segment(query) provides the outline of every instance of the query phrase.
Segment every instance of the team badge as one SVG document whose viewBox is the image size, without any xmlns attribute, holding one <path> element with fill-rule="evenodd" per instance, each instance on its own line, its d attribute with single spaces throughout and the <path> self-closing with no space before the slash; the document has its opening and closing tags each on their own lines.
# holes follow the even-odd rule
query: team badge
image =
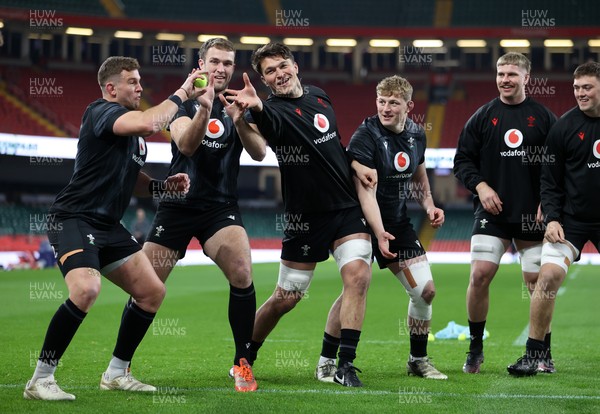
<svg viewBox="0 0 600 414">
<path fill-rule="evenodd" d="M 307 245 L 302 246 L 301 248 L 303 252 L 303 256 L 308 256 L 308 253 L 311 247 Z"/>
</svg>

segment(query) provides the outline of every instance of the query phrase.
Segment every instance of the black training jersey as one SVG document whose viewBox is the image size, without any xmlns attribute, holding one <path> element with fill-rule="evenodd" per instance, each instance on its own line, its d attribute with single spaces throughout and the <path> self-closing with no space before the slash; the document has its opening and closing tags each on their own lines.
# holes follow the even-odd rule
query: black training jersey
<svg viewBox="0 0 600 414">
<path fill-rule="evenodd" d="M 556 116 L 542 105 L 530 98 L 526 98 L 522 103 L 515 105 L 504 104 L 498 97 L 478 109 L 472 117 L 468 120 L 461 133 L 454 161 L 454 174 L 474 195 L 475 218 L 480 219 L 487 218 L 497 222 L 520 223 L 524 216 L 530 217 L 536 214 L 539 203 L 540 173 L 541 165 L 549 161 L 544 145 L 549 130 L 556 120 Z M 494 216 L 483 209 L 475 188 L 484 180 L 498 195 L 502 203 L 502 211 L 498 216 Z"/>
<path fill-rule="evenodd" d="M 63 217 L 79 217 L 100 226 L 111 226 L 119 222 L 129 204 L 141 168 L 145 163 L 147 152 L 145 140 L 139 136 L 118 136 L 113 133 L 113 125 L 118 118 L 129 111 L 128 109 L 117 103 L 99 99 L 88 106 L 82 119 L 73 174 L 69 183 L 58 195 L 50 210 L 51 212 Z"/>
<path fill-rule="evenodd" d="M 366 119 L 353 134 L 347 149 L 353 159 L 370 168 L 377 170 L 378 179 L 377 192 L 377 198 L 384 226 L 407 219 L 406 210 L 406 199 L 411 196 L 411 183 L 413 175 L 419 165 L 425 162 L 426 137 L 424 130 L 411 119 L 407 118 L 403 133 L 397 134 L 385 128 L 381 123 L 377 115 Z"/>
<path fill-rule="evenodd" d="M 243 147 L 232 120 L 225 112 L 223 105 L 218 97 L 213 102 L 211 113 L 206 132 L 196 152 L 190 157 L 181 154 L 174 141 L 171 142 L 172 158 L 169 175 L 173 175 L 177 173 L 187 173 L 190 179 L 190 189 L 183 200 L 173 200 L 166 198 L 161 203 L 191 206 L 197 205 L 203 201 L 232 202 L 237 201 L 237 181 L 239 170 L 239 160 Z M 187 100 L 179 109 L 174 119 L 183 116 L 193 118 L 200 107 L 196 100 Z"/>
<path fill-rule="evenodd" d="M 552 162 L 546 163 L 542 168 L 541 189 L 542 209 L 547 221 L 557 221 L 561 222 L 564 215 L 572 216 L 576 220 L 589 223 L 600 223 L 600 118 L 587 117 L 579 108 L 575 107 L 563 115 L 551 129 L 546 142 L 548 154 L 552 157 Z"/>
<path fill-rule="evenodd" d="M 282 191 L 286 211 L 311 213 L 331 211 L 358 205 L 355 189 L 352 181 L 350 167 L 340 140 L 336 119 L 329 97 L 320 89 L 313 86 L 305 86 L 303 95 L 298 98 L 282 98 L 271 95 L 263 105 L 263 110 L 259 112 L 249 111 L 249 122 L 255 123 L 276 155 L 279 164 L 282 180 Z"/>
</svg>

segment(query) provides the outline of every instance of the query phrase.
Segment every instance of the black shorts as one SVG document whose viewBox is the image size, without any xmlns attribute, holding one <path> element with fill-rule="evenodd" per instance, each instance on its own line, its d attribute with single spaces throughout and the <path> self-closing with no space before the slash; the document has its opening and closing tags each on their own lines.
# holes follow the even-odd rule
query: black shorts
<svg viewBox="0 0 600 414">
<path fill-rule="evenodd" d="M 472 235 L 480 234 L 492 236 L 507 240 L 539 241 L 541 242 L 544 238 L 545 230 L 545 225 L 542 223 L 535 223 L 535 221 L 518 223 L 512 223 L 496 222 L 490 221 L 484 218 L 485 219 L 475 219 L 472 232 Z"/>
<path fill-rule="evenodd" d="M 243 227 L 241 216 L 237 203 L 208 203 L 201 207 L 190 208 L 160 204 L 149 234 L 146 240 L 179 252 L 179 260 L 184 257 L 188 246 L 193 237 L 197 238 L 202 246 L 218 231 L 226 227 L 234 225 Z"/>
<path fill-rule="evenodd" d="M 106 266 L 131 255 L 141 250 L 140 246 L 132 235 L 119 223 L 109 228 L 99 228 L 79 218 L 60 219 L 56 218 L 52 228 L 59 230 L 48 232 L 48 239 L 55 253 L 59 267 L 64 277 L 72 269 L 83 267 L 93 268 L 99 271 Z M 71 255 L 61 262 L 61 258 L 66 254 L 79 250 L 84 251 Z"/>
<path fill-rule="evenodd" d="M 282 246 L 281 259 L 303 263 L 323 262 L 328 259 L 333 242 L 348 235 L 363 233 L 370 234 L 360 207 L 359 206 L 339 210 L 321 213 L 284 213 L 284 235 Z"/>
<path fill-rule="evenodd" d="M 600 223 L 585 223 L 577 220 L 569 216 L 565 216 L 563 220 L 563 228 L 565 235 L 565 239 L 569 241 L 579 252 L 579 254 L 575 261 L 580 260 L 580 255 L 587 241 L 591 241 L 600 253 Z"/>
<path fill-rule="evenodd" d="M 385 230 L 393 235 L 396 239 L 389 242 L 389 248 L 390 252 L 399 254 L 396 258 L 392 259 L 385 258 L 379 249 L 378 242 L 376 238 L 372 235 L 373 253 L 376 259 L 380 269 L 387 268 L 388 264 L 400 262 L 425 255 L 427 253 L 422 246 L 412 225 L 408 219 L 400 223 L 392 225 L 386 225 Z"/>
</svg>

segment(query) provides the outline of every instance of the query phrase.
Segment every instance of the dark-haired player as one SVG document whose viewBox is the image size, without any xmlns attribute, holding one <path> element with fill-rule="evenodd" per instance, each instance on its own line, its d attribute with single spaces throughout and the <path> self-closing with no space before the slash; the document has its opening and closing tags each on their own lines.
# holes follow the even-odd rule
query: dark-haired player
<svg viewBox="0 0 600 414">
<path fill-rule="evenodd" d="M 539 271 L 543 234 L 543 226 L 539 204 L 539 180 L 542 161 L 540 156 L 548 131 L 557 118 L 546 108 L 526 95 L 526 86 L 530 77 L 531 62 L 521 53 L 510 52 L 498 58 L 496 80 L 499 96 L 478 109 L 465 125 L 460 136 L 454 161 L 454 174 L 474 195 L 475 219 L 471 241 L 471 269 L 466 301 L 471 339 L 469 349 L 463 371 L 467 373 L 478 373 L 484 360 L 483 337 L 489 306 L 489 287 L 498 269 L 501 258 L 513 241 L 520 255 L 523 278 L 531 293 L 535 286 Z M 549 359 L 544 369 L 550 372 L 554 371 L 553 363 Z M 545 339 L 550 344 L 550 332 Z"/>
<path fill-rule="evenodd" d="M 295 157 L 278 156 L 287 221 L 284 235 L 278 283 L 273 294 L 257 311 L 251 348 L 255 354 L 281 317 L 295 307 L 309 287 L 316 264 L 327 259 L 331 250 L 338 265 L 343 283 L 343 293 L 335 302 L 332 309 L 338 308 L 341 330 L 339 338 L 335 338 L 326 332 L 340 349 L 338 366 L 333 380 L 344 386 L 362 386 L 353 364 L 364 318 L 367 292 L 370 280 L 371 243 L 351 178 L 352 174 L 340 141 L 336 118 L 328 96 L 321 89 L 311 86 L 302 86 L 298 76 L 298 67 L 289 48 L 279 43 L 271 43 L 257 49 L 252 56 L 252 65 L 272 94 L 265 102 L 260 99 L 245 73 L 245 88 L 239 91 L 229 91 L 236 97 L 231 105 L 238 112 L 249 108 L 248 120 L 254 124 L 276 154 L 288 154 L 292 150 Z M 257 142 L 266 145 L 261 137 Z"/>
<path fill-rule="evenodd" d="M 542 167 L 541 188 L 542 208 L 547 225 L 542 253 L 540 274 L 531 302 L 529 337 L 526 344 L 526 354 L 508 367 L 509 373 L 516 376 L 535 375 L 550 357 L 550 350 L 545 343 L 544 336 L 551 323 L 557 293 L 571 264 L 579 259 L 582 249 L 589 239 L 600 252 L 600 155 L 600 63 L 588 62 L 577 67 L 574 73 L 574 96 L 578 105 L 564 114 L 551 129 L 546 142 L 548 153 L 555 159 Z"/>
<path fill-rule="evenodd" d="M 110 57 L 99 67 L 98 78 L 103 97 L 90 104 L 83 115 L 73 175 L 69 183 L 58 195 L 50 210 L 54 221 L 52 228 L 58 230 L 48 235 L 69 291 L 69 298 L 59 308 L 50 322 L 33 377 L 27 384 L 24 393 L 25 399 L 58 400 L 74 400 L 75 396 L 65 392 L 56 384 L 54 373 L 59 361 L 100 292 L 101 274 L 131 295 L 133 299 L 125 310 L 110 364 L 101 379 L 100 388 L 104 390 L 155 391 L 155 387 L 142 383 L 132 376 L 128 367 L 134 353 L 151 323 L 165 295 L 165 288 L 133 236 L 121 225 L 120 221 L 133 193 L 147 196 L 151 190 L 183 194 L 189 189 L 189 178 L 184 174 L 171 175 L 164 183 L 152 179 L 140 171 L 145 162 L 147 151 L 146 143 L 143 137 L 162 129 L 175 113 L 182 102 L 198 92 L 194 91 L 193 82 L 199 75 L 195 73 L 190 74 L 181 87 L 162 103 L 145 111 L 138 111 L 142 92 L 138 60 L 128 57 Z"/>
</svg>

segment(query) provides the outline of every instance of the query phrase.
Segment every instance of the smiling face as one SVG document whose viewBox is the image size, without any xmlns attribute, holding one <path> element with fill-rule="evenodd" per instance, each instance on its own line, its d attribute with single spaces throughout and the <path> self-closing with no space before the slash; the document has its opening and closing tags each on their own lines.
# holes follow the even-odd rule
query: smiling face
<svg viewBox="0 0 600 414">
<path fill-rule="evenodd" d="M 203 71 L 207 71 L 209 75 L 214 73 L 214 85 L 215 93 L 219 93 L 227 89 L 233 74 L 235 66 L 234 62 L 235 52 L 214 47 L 210 47 L 206 52 L 204 59 L 199 59 L 199 68 Z"/>
<path fill-rule="evenodd" d="M 137 69 L 130 71 L 122 70 L 120 74 L 112 77 L 110 79 L 106 84 L 106 91 L 108 95 L 107 101 L 108 100 L 118 103 L 131 110 L 136 110 L 140 107 L 141 94 L 143 90 L 141 83 L 141 78 Z"/>
<path fill-rule="evenodd" d="M 528 83 L 530 75 L 524 68 L 513 64 L 497 65 L 497 75 L 496 80 L 498 89 L 500 93 L 500 97 L 501 101 L 507 104 L 514 105 L 520 103 L 526 99 L 525 85 Z"/>
<path fill-rule="evenodd" d="M 270 88 L 273 94 L 279 97 L 297 98 L 303 95 L 302 87 L 298 75 L 298 65 L 290 59 L 286 59 L 279 56 L 272 57 L 265 57 L 260 63 L 262 78 L 264 84 Z"/>
<path fill-rule="evenodd" d="M 579 77 L 574 80 L 574 95 L 580 110 L 590 117 L 600 117 L 600 80 L 595 76 L 584 75 Z"/>
<path fill-rule="evenodd" d="M 408 102 L 398 94 L 393 94 L 386 96 L 380 95 L 378 94 L 376 99 L 377 113 L 379 119 L 382 125 L 387 129 L 397 134 L 401 133 L 404 129 L 408 113 L 413 109 L 414 105 L 413 101 L 409 100 Z"/>
</svg>

